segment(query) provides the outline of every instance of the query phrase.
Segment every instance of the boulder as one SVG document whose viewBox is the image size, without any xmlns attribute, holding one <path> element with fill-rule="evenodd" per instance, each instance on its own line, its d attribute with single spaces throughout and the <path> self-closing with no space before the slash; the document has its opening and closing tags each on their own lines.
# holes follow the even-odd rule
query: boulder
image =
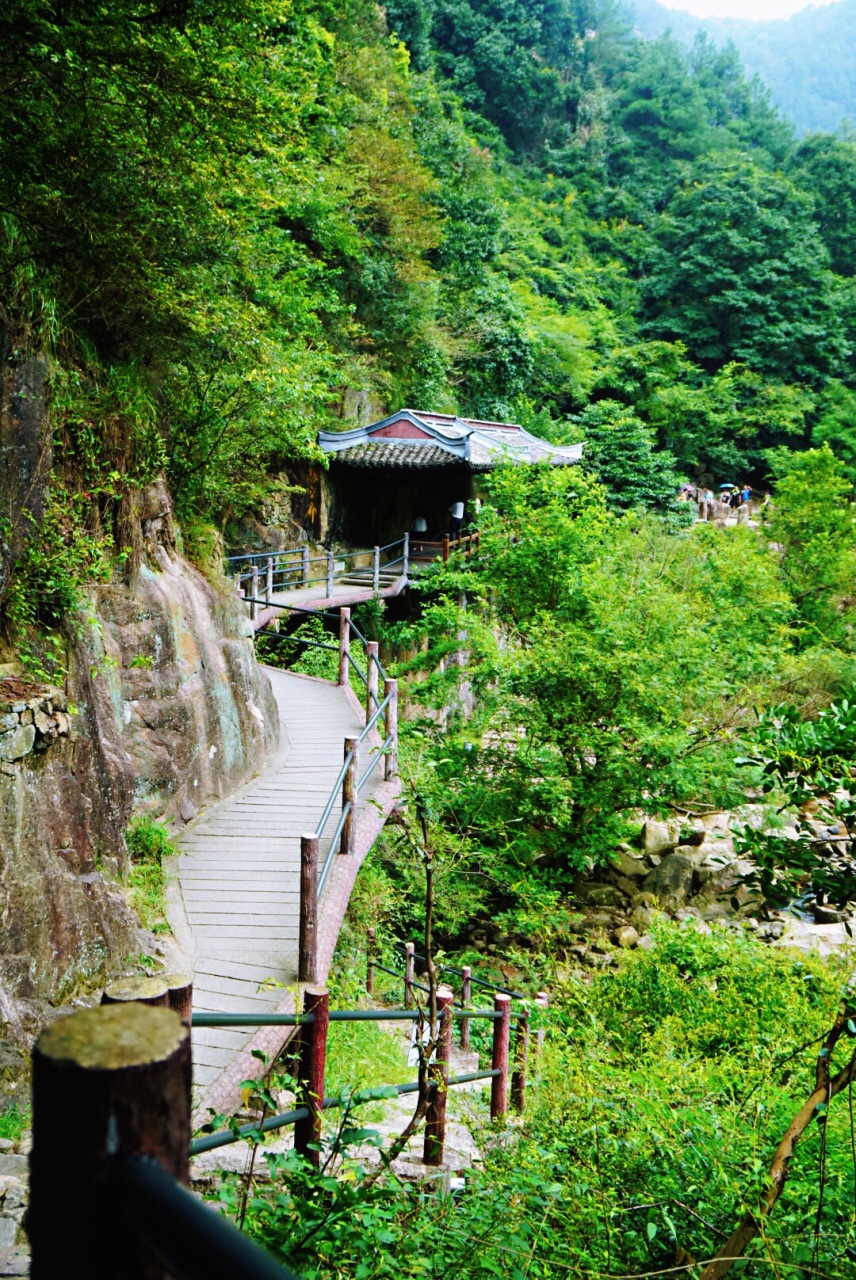
<svg viewBox="0 0 856 1280">
<path fill-rule="evenodd" d="M 623 877 L 631 879 L 643 879 L 647 874 L 649 869 L 641 857 L 632 854 L 626 846 L 620 846 L 613 854 L 612 869 L 618 872 Z"/>
<path fill-rule="evenodd" d="M 680 853 L 672 853 L 667 856 L 648 874 L 643 882 L 644 890 L 657 896 L 662 902 L 683 903 L 692 893 L 694 869 L 692 863 Z"/>
<path fill-rule="evenodd" d="M 632 949 L 639 943 L 639 935 L 636 929 L 631 926 L 626 926 L 616 931 L 615 938 L 618 946 L 624 949 Z"/>
<path fill-rule="evenodd" d="M 678 834 L 665 822 L 648 818 L 642 830 L 642 845 L 646 855 L 661 854 L 674 848 L 678 842 Z"/>
</svg>

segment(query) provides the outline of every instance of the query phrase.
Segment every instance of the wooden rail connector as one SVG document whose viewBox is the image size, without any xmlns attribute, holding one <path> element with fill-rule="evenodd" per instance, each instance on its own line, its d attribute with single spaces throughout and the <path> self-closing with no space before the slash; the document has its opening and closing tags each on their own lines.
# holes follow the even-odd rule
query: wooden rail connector
<svg viewBox="0 0 856 1280">
<path fill-rule="evenodd" d="M 405 946 L 404 994 L 404 1005 L 406 1009 L 411 1009 L 413 1005 L 414 958 L 415 946 L 414 942 L 408 942 Z"/>
<path fill-rule="evenodd" d="M 304 1013 L 313 1015 L 313 1022 L 301 1026 L 301 1044 L 298 1074 L 300 1096 L 299 1105 L 308 1107 L 309 1116 L 296 1122 L 294 1133 L 294 1148 L 304 1155 L 315 1168 L 320 1167 L 321 1120 L 325 1086 L 326 1045 L 329 1022 L 329 998 L 327 990 L 305 989 L 304 994 Z"/>
<path fill-rule="evenodd" d="M 367 959 L 366 982 L 365 986 L 367 994 L 374 995 L 375 986 L 376 933 L 374 928 L 367 929 Z"/>
<path fill-rule="evenodd" d="M 461 1003 L 465 1009 L 469 1007 L 471 1002 L 471 966 L 463 966 L 461 981 Z M 460 1044 L 462 1049 L 466 1050 L 470 1049 L 470 1019 L 462 1017 L 460 1025 Z"/>
<path fill-rule="evenodd" d="M 349 684 L 349 675 L 350 633 L 351 629 L 350 616 L 350 608 L 345 606 L 340 609 L 339 639 L 338 685 L 344 686 Z"/>
<path fill-rule="evenodd" d="M 315 982 L 317 975 L 317 924 L 319 839 L 314 833 L 301 835 L 299 950 L 298 959 L 298 979 L 302 982 Z"/>
<path fill-rule="evenodd" d="M 429 1071 L 429 1079 L 435 1084 L 429 1100 L 426 1114 L 423 1147 L 423 1164 L 437 1168 L 443 1164 L 445 1136 L 446 1108 L 451 1047 L 453 992 L 447 987 L 441 986 L 436 993 L 437 1014 L 439 1023 L 438 1039 L 434 1062 Z"/>
<path fill-rule="evenodd" d="M 190 1034 L 173 1010 L 131 1001 L 81 1010 L 52 1024 L 39 1037 L 32 1056 L 33 1136 L 27 1229 L 31 1246 L 31 1276 L 38 1280 L 80 1276 L 109 1277 L 114 1280 L 167 1280 L 166 1268 L 130 1245 L 122 1213 L 110 1203 L 110 1170 L 117 1157 L 153 1156 L 178 1182 L 188 1182 L 191 1126 L 191 1065 Z"/>
<path fill-rule="evenodd" d="M 517 1021 L 515 1037 L 514 1067 L 511 1085 L 511 1100 L 512 1106 L 518 1113 L 523 1114 L 525 1107 L 525 1096 L 529 1046 L 529 1018 L 528 1011 L 524 1011 Z"/>
<path fill-rule="evenodd" d="M 359 737 L 346 737 L 344 741 L 344 759 L 351 755 L 351 761 L 345 774 L 342 786 L 342 809 L 349 808 L 342 829 L 339 852 L 344 855 L 354 855 L 356 847 L 356 827 L 358 795 L 357 790 L 359 763 Z"/>
<path fill-rule="evenodd" d="M 493 1021 L 492 1069 L 499 1070 L 500 1074 L 491 1079 L 491 1095 L 490 1116 L 492 1120 L 506 1116 L 508 1100 L 508 1074 L 510 1031 L 511 997 L 503 993 L 496 993 L 494 999 L 494 1009 L 503 1015 Z"/>
<path fill-rule="evenodd" d="M 367 678 L 366 707 L 366 722 L 368 722 L 379 706 L 378 691 L 378 641 L 366 641 Z"/>
<path fill-rule="evenodd" d="M 385 740 L 390 739 L 384 762 L 384 776 L 385 780 L 393 779 L 398 776 L 398 683 L 397 679 L 385 679 L 384 684 L 384 699 L 389 698 L 385 715 Z"/>
</svg>

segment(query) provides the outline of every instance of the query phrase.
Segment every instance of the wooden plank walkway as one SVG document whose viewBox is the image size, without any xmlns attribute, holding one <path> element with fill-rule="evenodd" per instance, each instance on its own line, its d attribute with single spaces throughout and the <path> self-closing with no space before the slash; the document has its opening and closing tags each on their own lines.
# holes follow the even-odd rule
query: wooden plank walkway
<svg viewBox="0 0 856 1280">
<path fill-rule="evenodd" d="M 283 989 L 297 985 L 300 835 L 315 830 L 342 764 L 344 736 L 359 734 L 365 722 L 345 689 L 316 678 L 267 668 L 280 711 L 281 737 L 279 750 L 259 777 L 201 816 L 179 836 L 178 879 L 194 950 L 194 1010 L 215 1012 L 272 1011 L 283 1001 Z M 193 1032 L 194 1083 L 205 1094 L 253 1035 L 247 1030 L 198 1029 Z M 341 809 L 338 799 L 321 843 L 322 864 Z M 383 773 L 378 767 L 361 796 L 360 809 L 369 803 Z M 365 751 L 361 772 L 369 761 Z"/>
</svg>

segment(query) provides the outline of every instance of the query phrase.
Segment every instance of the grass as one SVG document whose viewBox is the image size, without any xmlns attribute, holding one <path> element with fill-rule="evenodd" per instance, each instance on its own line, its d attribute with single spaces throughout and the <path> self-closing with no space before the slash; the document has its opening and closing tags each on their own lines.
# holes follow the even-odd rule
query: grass
<svg viewBox="0 0 856 1280">
<path fill-rule="evenodd" d="M 415 1069 L 407 1066 L 407 1043 L 400 1031 L 393 1033 L 376 1022 L 336 1022 L 331 1024 L 328 1041 L 325 1088 L 331 1095 L 344 1089 L 363 1088 L 402 1083 L 415 1079 Z M 334 1009 L 351 1009 L 370 1007 L 356 970 L 342 969 L 329 977 L 330 1007 Z M 382 1113 L 382 1104 L 370 1103 L 360 1108 L 360 1120 L 377 1120 Z"/>
<path fill-rule="evenodd" d="M 168 933 L 170 929 L 166 919 L 164 857 L 175 854 L 177 850 L 165 828 L 151 817 L 136 817 L 125 831 L 125 838 L 131 861 L 127 884 L 129 901 L 145 928 L 156 934 Z"/>
<path fill-rule="evenodd" d="M 0 1139 L 10 1140 L 16 1143 L 20 1141 L 22 1135 L 30 1126 L 30 1113 L 29 1108 L 20 1109 L 15 1103 L 5 1111 L 0 1113 Z"/>
</svg>

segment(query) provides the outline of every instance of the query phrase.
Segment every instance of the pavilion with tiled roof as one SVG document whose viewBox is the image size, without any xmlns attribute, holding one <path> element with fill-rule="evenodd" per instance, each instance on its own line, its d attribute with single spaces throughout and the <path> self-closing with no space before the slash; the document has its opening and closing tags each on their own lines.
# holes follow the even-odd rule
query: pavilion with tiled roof
<svg viewBox="0 0 856 1280">
<path fill-rule="evenodd" d="M 479 420 L 404 408 L 376 423 L 340 432 L 320 432 L 319 445 L 330 461 L 325 487 L 332 531 L 351 544 L 377 543 L 398 536 L 421 516 L 427 523 L 429 535 L 441 535 L 448 529 L 448 508 L 456 500 L 470 504 L 476 495 L 478 476 L 504 463 L 564 466 L 580 462 L 583 445 L 557 446 L 535 436 L 518 424 Z"/>
</svg>

